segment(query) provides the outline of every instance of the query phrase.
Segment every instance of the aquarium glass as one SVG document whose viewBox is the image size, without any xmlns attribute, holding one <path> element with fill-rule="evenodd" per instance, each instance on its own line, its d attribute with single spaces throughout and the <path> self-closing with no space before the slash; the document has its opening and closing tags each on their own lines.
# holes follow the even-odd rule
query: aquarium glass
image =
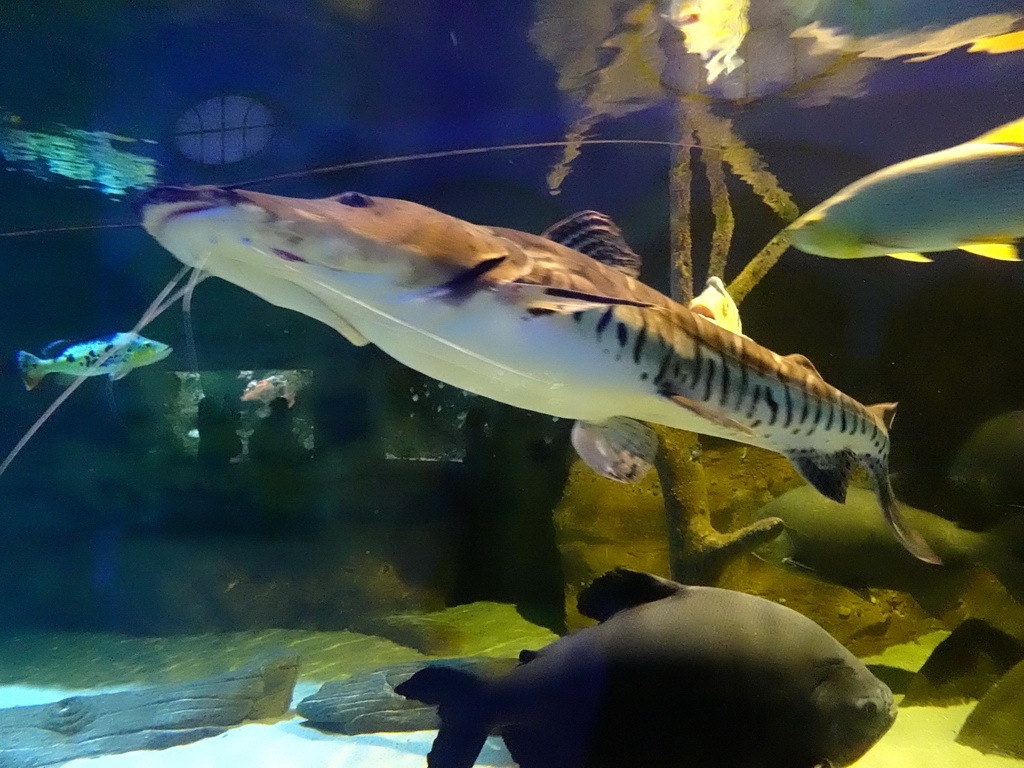
<svg viewBox="0 0 1024 768">
<path fill-rule="evenodd" d="M 1024 767 L 1024 210 L 1024 7 L 1019 0 L 577 0 L 7 0 L 0 12 L 0 568 L 0 766 L 47 768 L 90 757 L 92 768 L 206 765 L 426 767 L 511 766 L 525 768 L 837 766 Z"/>
</svg>

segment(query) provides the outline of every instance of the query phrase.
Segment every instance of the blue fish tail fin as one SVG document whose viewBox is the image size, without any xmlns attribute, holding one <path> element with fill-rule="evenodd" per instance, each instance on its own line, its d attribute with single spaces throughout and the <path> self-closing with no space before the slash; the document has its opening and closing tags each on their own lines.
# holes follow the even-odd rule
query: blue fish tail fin
<svg viewBox="0 0 1024 768">
<path fill-rule="evenodd" d="M 438 714 L 441 721 L 439 732 L 428 755 L 428 768 L 472 768 L 486 740 L 491 724 L 486 712 L 483 681 L 470 672 L 434 664 L 421 670 L 395 688 L 396 692 L 407 698 L 438 706 Z"/>
<path fill-rule="evenodd" d="M 41 380 L 46 375 L 46 371 L 40 358 L 26 351 L 19 351 L 16 358 L 18 367 L 24 384 L 27 390 L 33 389 Z"/>
</svg>

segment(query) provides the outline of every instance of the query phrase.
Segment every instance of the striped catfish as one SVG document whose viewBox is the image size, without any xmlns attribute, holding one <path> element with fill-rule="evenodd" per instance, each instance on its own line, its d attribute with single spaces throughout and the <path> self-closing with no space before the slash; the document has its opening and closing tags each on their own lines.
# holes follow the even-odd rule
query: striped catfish
<svg viewBox="0 0 1024 768">
<path fill-rule="evenodd" d="M 372 343 L 402 363 L 446 383 L 519 407 L 576 421 L 571 440 L 582 458 L 599 473 L 620 481 L 636 481 L 652 464 L 658 441 L 644 421 L 730 439 L 785 454 L 807 481 L 828 498 L 843 501 L 852 471 L 861 464 L 872 476 L 884 516 L 907 549 L 923 561 L 939 562 L 921 536 L 903 526 L 888 475 L 889 429 L 895 405 L 864 406 L 828 384 L 803 355 L 781 356 L 679 304 L 636 279 L 640 259 L 625 245 L 617 228 L 598 213 L 584 212 L 556 225 L 540 236 L 502 228 L 476 225 L 411 202 L 348 192 L 324 199 L 295 199 L 250 191 L 203 187 L 158 187 L 144 194 L 140 203 L 145 229 L 180 261 L 238 285 L 268 301 L 325 322 L 357 346 Z"/>
</svg>

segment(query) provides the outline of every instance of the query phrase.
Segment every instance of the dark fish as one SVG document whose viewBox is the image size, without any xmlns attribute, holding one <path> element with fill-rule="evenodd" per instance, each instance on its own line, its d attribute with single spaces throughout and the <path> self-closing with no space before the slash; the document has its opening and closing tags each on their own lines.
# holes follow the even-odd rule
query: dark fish
<svg viewBox="0 0 1024 768">
<path fill-rule="evenodd" d="M 937 610 L 963 586 L 967 570 L 978 565 L 991 571 L 1018 600 L 1024 599 L 1024 521 L 1013 518 L 985 532 L 969 531 L 946 519 L 926 511 L 902 505 L 906 520 L 942 559 L 943 568 L 917 560 L 887 534 L 885 524 L 878 518 L 874 494 L 862 488 L 850 487 L 845 505 L 825 498 L 806 487 L 798 487 L 771 501 L 758 511 L 758 518 L 779 517 L 785 522 L 785 530 L 778 538 L 759 548 L 756 553 L 767 561 L 797 570 L 818 579 L 857 590 L 873 587 L 890 588 L 910 593 L 928 610 Z"/>
<path fill-rule="evenodd" d="M 820 627 L 791 609 L 751 595 L 716 588 L 685 586 L 643 573 L 620 569 L 602 576 L 580 595 L 580 611 L 602 622 L 561 639 L 536 652 L 523 652 L 520 666 L 498 681 L 486 681 L 468 672 L 437 665 L 423 669 L 395 689 L 403 696 L 438 706 L 442 725 L 427 760 L 430 768 L 471 768 L 489 731 L 499 731 L 520 768 L 608 768 L 688 766 L 707 768 L 807 768 L 849 765 L 866 751 L 891 727 L 895 714 L 891 690 Z"/>
</svg>

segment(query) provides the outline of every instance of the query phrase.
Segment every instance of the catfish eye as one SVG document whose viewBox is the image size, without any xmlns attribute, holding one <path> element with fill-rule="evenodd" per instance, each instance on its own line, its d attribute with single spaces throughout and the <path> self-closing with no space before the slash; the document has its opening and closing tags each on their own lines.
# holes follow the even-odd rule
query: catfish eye
<svg viewBox="0 0 1024 768">
<path fill-rule="evenodd" d="M 355 191 L 348 191 L 338 195 L 336 199 L 339 203 L 350 207 L 361 208 L 372 206 L 372 200 L 367 196 Z"/>
</svg>

